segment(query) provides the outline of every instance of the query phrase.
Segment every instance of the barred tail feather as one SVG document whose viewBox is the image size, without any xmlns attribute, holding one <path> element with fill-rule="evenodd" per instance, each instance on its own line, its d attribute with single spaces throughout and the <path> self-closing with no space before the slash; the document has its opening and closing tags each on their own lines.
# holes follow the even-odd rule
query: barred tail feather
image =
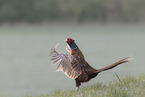
<svg viewBox="0 0 145 97">
<path fill-rule="evenodd" d="M 128 57 L 125 58 L 113 64 L 106 67 L 102 68 L 96 71 L 98 72 L 105 71 L 113 68 L 123 63 L 124 63 L 128 62 L 132 60 L 132 58 Z"/>
</svg>

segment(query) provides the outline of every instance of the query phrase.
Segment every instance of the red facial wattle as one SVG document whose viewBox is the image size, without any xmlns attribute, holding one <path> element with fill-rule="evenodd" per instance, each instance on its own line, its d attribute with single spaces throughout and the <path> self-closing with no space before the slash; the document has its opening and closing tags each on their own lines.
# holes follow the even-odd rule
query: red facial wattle
<svg viewBox="0 0 145 97">
<path fill-rule="evenodd" d="M 67 40 L 68 45 L 69 44 L 70 45 L 72 41 L 69 37 Z"/>
</svg>

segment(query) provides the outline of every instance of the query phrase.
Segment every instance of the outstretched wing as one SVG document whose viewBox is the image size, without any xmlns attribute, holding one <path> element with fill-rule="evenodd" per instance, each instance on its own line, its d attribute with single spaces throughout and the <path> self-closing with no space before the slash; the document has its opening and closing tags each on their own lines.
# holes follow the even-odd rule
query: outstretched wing
<svg viewBox="0 0 145 97">
<path fill-rule="evenodd" d="M 55 71 L 62 71 L 70 78 L 74 79 L 78 77 L 82 72 L 82 67 L 81 66 L 77 61 L 74 56 L 66 54 L 56 52 L 56 50 L 55 50 L 58 45 L 58 44 L 53 48 L 51 50 L 50 56 L 52 56 L 51 61 L 52 59 L 53 64 L 59 63 L 57 64 L 59 64 L 57 70 Z"/>
</svg>

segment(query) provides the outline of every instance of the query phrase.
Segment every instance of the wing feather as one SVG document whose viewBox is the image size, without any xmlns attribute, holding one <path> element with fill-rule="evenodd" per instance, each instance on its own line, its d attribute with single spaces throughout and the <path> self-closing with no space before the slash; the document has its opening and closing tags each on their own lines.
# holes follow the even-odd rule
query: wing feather
<svg viewBox="0 0 145 97">
<path fill-rule="evenodd" d="M 56 50 L 55 50 L 57 46 L 57 44 L 55 47 L 51 49 L 51 51 L 50 55 L 52 56 L 51 61 L 52 59 L 53 64 L 55 64 L 59 63 L 58 68 L 57 67 L 56 71 L 63 71 L 65 74 L 66 75 L 70 78 L 74 79 L 78 77 L 82 72 L 82 69 L 80 64 L 79 64 L 74 56 L 66 54 L 56 52 Z"/>
</svg>

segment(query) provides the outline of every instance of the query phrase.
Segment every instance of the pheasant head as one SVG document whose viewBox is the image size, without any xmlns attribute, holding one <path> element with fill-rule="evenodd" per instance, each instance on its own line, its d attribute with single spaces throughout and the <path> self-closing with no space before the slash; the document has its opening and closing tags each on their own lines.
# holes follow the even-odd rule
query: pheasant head
<svg viewBox="0 0 145 97">
<path fill-rule="evenodd" d="M 78 47 L 75 42 L 76 41 L 70 38 L 69 37 L 66 41 L 69 46 L 71 50 L 75 50 L 79 48 Z"/>
</svg>

